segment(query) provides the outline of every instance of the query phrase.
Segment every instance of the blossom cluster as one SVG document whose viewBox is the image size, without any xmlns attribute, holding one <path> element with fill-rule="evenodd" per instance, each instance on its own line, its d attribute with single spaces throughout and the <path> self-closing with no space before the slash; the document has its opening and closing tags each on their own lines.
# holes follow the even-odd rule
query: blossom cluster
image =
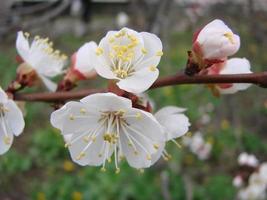
<svg viewBox="0 0 267 200">
<path fill-rule="evenodd" d="M 183 144 L 188 147 L 191 152 L 200 160 L 205 160 L 209 158 L 211 153 L 212 147 L 212 143 L 208 141 L 205 141 L 205 140 L 202 133 L 198 131 L 199 132 L 194 133 L 194 135 L 192 136 L 187 136 L 183 137 Z"/>
<path fill-rule="evenodd" d="M 266 199 L 267 195 L 266 193 L 267 187 L 267 162 L 259 163 L 259 161 L 254 155 L 250 154 L 248 154 L 244 152 L 239 155 L 238 159 L 238 163 L 240 167 L 240 169 L 238 173 L 233 180 L 233 185 L 237 188 L 239 189 L 237 197 L 240 200 L 262 200 Z"/>
<path fill-rule="evenodd" d="M 165 148 L 166 142 L 171 141 L 179 146 L 175 139 L 183 136 L 188 132 L 190 124 L 188 117 L 184 113 L 187 109 L 174 106 L 167 106 L 154 113 L 151 101 L 143 97 L 145 93 L 157 79 L 159 75 L 158 66 L 163 55 L 163 46 L 160 38 L 154 34 L 146 32 L 138 32 L 128 28 L 123 28 L 118 31 L 110 31 L 98 42 L 90 41 L 81 46 L 71 57 L 70 67 L 66 69 L 66 56 L 53 48 L 53 43 L 47 38 L 36 37 L 31 41 L 29 33 L 18 32 L 16 43 L 20 64 L 17 70 L 17 78 L 6 92 L 0 90 L 0 154 L 5 153 L 9 148 L 13 140 L 13 135 L 17 136 L 23 131 L 24 121 L 22 113 L 11 98 L 13 93 L 26 86 L 30 87 L 42 82 L 51 91 L 64 91 L 71 90 L 78 81 L 92 78 L 98 75 L 109 80 L 108 92 L 89 95 L 78 101 L 70 101 L 51 114 L 51 125 L 60 130 L 73 161 L 81 165 L 102 166 L 102 171 L 106 170 L 106 164 L 114 160 L 116 172 L 120 172 L 119 163 L 125 158 L 131 167 L 140 169 L 149 167 L 162 157 L 167 161 L 170 157 Z M 197 33 L 193 42 L 193 48 L 189 58 L 188 68 L 197 65 L 200 69 L 199 73 L 218 74 L 250 73 L 250 65 L 248 60 L 239 58 L 226 59 L 240 48 L 240 37 L 236 35 L 220 20 L 214 20 Z M 186 145 L 201 159 L 208 159 L 212 145 L 204 141 L 200 134 L 196 134 L 188 140 Z M 221 84 L 211 86 L 213 90 L 223 94 L 236 92 L 247 88 L 248 84 Z M 64 74 L 63 80 L 57 85 L 51 80 L 55 77 Z"/>
</svg>

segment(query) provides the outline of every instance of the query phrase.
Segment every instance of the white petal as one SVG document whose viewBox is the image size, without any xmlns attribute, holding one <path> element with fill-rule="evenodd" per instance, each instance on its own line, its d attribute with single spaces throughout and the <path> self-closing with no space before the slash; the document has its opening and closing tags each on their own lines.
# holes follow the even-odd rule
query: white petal
<svg viewBox="0 0 267 200">
<path fill-rule="evenodd" d="M 81 99 L 81 102 L 85 104 L 89 107 L 94 107 L 102 111 L 117 111 L 121 109 L 127 109 L 132 107 L 132 103 L 129 99 L 122 97 L 116 95 L 112 93 L 99 93 L 97 94 L 93 94 Z"/>
<path fill-rule="evenodd" d="M 116 84 L 120 87 L 119 88 L 129 92 L 136 93 L 141 93 L 145 91 L 149 88 L 151 87 L 151 86 L 155 81 L 158 78 L 159 72 L 157 68 L 154 69 L 154 71 L 151 71 L 149 66 L 146 67 L 134 73 L 133 75 L 121 80 Z"/>
<path fill-rule="evenodd" d="M 2 125 L 0 123 L 0 155 L 1 155 L 7 152 L 10 148 L 13 142 L 14 137 L 13 134 L 8 132 L 8 136 L 10 141 L 9 142 L 9 143 L 4 142 L 5 138 L 5 135 L 3 134 L 4 132 Z"/>
<path fill-rule="evenodd" d="M 187 116 L 183 114 L 181 114 L 181 111 L 184 110 L 184 109 L 176 107 L 166 107 L 164 108 L 163 108 L 156 113 L 155 116 L 159 123 L 165 128 L 165 132 L 167 135 L 167 140 L 173 139 L 181 136 L 188 132 L 188 131 L 190 124 Z"/>
<path fill-rule="evenodd" d="M 43 82 L 44 84 L 47 88 L 49 90 L 53 92 L 56 91 L 57 87 L 57 84 L 52 81 L 48 78 L 42 75 L 39 75 L 39 76 Z"/>
<path fill-rule="evenodd" d="M 103 154 L 102 156 L 99 156 L 100 153 L 104 144 L 103 135 L 104 131 L 104 127 L 102 127 L 99 131 L 99 133 L 97 137 L 96 138 L 95 142 L 92 142 L 86 149 L 86 147 L 89 143 L 84 141 L 82 137 L 69 147 L 70 153 L 73 160 L 75 162 L 83 166 L 88 165 L 94 166 L 98 166 L 103 164 L 105 158 L 104 157 L 104 152 L 102 152 Z M 81 159 L 77 159 L 77 156 L 82 152 L 84 152 L 85 153 L 83 157 Z M 107 157 L 108 159 L 112 154 L 114 149 L 112 148 L 110 148 L 109 153 Z M 82 134 L 77 134 L 71 139 L 74 139 L 79 136 L 83 134 L 81 133 Z"/>
<path fill-rule="evenodd" d="M 8 112 L 5 113 L 8 124 L 13 134 L 16 136 L 20 135 L 23 131 L 25 124 L 22 112 L 13 100 L 7 100 L 9 101 L 5 104 L 6 108 L 7 106 Z"/>
<path fill-rule="evenodd" d="M 8 97 L 4 90 L 0 87 L 0 102 L 4 103 L 7 102 L 8 98 Z"/>
<path fill-rule="evenodd" d="M 53 126 L 58 129 L 62 130 L 63 126 L 64 119 L 68 116 L 68 111 L 70 107 L 75 106 L 77 102 L 72 101 L 67 103 L 64 106 L 57 110 L 53 112 L 52 113 L 50 117 L 50 122 L 52 125 Z"/>
<path fill-rule="evenodd" d="M 158 150 L 157 151 L 157 152 L 152 155 L 152 160 L 150 161 L 152 161 L 151 165 L 155 164 L 161 157 L 164 149 L 165 149 L 165 143 L 161 143 L 159 146 Z"/>
<path fill-rule="evenodd" d="M 74 68 L 86 76 L 87 74 L 91 72 L 94 68 L 92 64 L 93 61 L 94 63 L 94 60 L 89 60 L 89 55 L 91 58 L 90 54 L 95 53 L 95 48 L 96 50 L 97 46 L 95 42 L 90 42 L 83 45 L 83 46 L 78 49 L 76 56 L 76 62 Z"/>
<path fill-rule="evenodd" d="M 141 66 L 158 66 L 159 62 L 160 62 L 161 56 L 157 56 L 158 51 L 159 52 L 162 52 L 162 43 L 160 39 L 154 34 L 146 32 L 141 32 L 140 34 L 142 35 L 144 43 L 144 47 L 147 52 L 144 56 L 142 63 L 138 66 L 137 67 L 136 69 L 139 69 L 143 67 Z"/>
<path fill-rule="evenodd" d="M 29 55 L 30 48 L 29 45 L 28 39 L 26 39 L 22 31 L 20 31 L 17 33 L 16 46 L 17 50 L 19 54 L 25 62 L 27 62 Z"/>
<path fill-rule="evenodd" d="M 225 66 L 220 72 L 220 74 L 245 74 L 252 73 L 250 69 L 250 64 L 248 60 L 244 58 L 232 58 L 227 61 Z M 219 87 L 217 87 L 222 94 L 232 94 L 236 92 L 242 90 L 246 90 L 249 86 L 250 88 L 251 84 L 243 83 L 234 83 L 232 87 L 224 89 Z"/>
</svg>

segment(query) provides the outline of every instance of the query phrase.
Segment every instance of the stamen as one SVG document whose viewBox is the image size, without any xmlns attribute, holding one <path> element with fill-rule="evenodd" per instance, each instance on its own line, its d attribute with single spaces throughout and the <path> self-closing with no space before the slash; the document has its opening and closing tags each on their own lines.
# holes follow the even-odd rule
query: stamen
<svg viewBox="0 0 267 200">
<path fill-rule="evenodd" d="M 80 111 L 81 114 L 86 114 L 86 109 L 85 108 L 81 108 Z"/>
<path fill-rule="evenodd" d="M 154 66 L 150 66 L 149 69 L 151 72 L 154 72 L 158 69 Z"/>
<path fill-rule="evenodd" d="M 235 43 L 234 40 L 233 36 L 234 38 L 234 36 L 232 32 L 227 32 L 223 35 L 233 44 Z"/>
<path fill-rule="evenodd" d="M 163 52 L 162 51 L 158 51 L 156 54 L 156 56 L 163 56 Z"/>
<path fill-rule="evenodd" d="M 141 50 L 143 54 L 147 54 L 147 50 L 144 48 L 141 49 Z"/>
<path fill-rule="evenodd" d="M 96 50 L 96 55 L 98 56 L 102 55 L 104 51 L 103 50 L 102 48 L 98 47 Z"/>
</svg>

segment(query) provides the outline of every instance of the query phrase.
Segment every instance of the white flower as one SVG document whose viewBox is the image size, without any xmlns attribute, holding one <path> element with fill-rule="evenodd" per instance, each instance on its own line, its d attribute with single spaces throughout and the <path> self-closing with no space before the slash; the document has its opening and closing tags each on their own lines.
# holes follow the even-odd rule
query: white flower
<svg viewBox="0 0 267 200">
<path fill-rule="evenodd" d="M 242 177 L 239 175 L 238 175 L 234 177 L 233 181 L 233 185 L 238 188 L 240 188 L 244 183 Z"/>
<path fill-rule="evenodd" d="M 31 44 L 29 44 L 29 33 L 24 33 L 21 31 L 17 33 L 16 47 L 18 52 L 21 57 L 28 67 L 32 68 L 38 75 L 48 89 L 52 91 L 56 90 L 56 84 L 49 79 L 58 75 L 62 74 L 62 71 L 65 64 L 66 56 L 61 54 L 57 49 L 56 51 L 51 47 L 53 46 L 52 42 L 49 42 L 48 38 L 43 39 L 36 35 Z"/>
<path fill-rule="evenodd" d="M 25 125 L 22 112 L 21 111 L 13 100 L 8 99 L 8 97 L 4 91 L 3 91 L 0 86 L 0 155 L 1 155 L 7 152 L 11 146 L 13 139 L 14 135 L 17 136 L 21 134 L 23 130 Z"/>
<path fill-rule="evenodd" d="M 128 99 L 116 95 L 112 93 L 106 93 L 104 94 L 98 94 L 90 95 L 84 98 L 79 102 L 70 102 L 58 110 L 52 113 L 51 118 L 51 122 L 54 127 L 60 129 L 67 142 L 66 145 L 69 148 L 72 159 L 80 165 L 87 165 L 98 166 L 102 165 L 102 169 L 105 170 L 106 161 L 111 161 L 111 157 L 114 152 L 114 161 L 118 173 L 119 169 L 118 164 L 122 157 L 125 157 L 131 167 L 138 168 L 145 168 L 152 165 L 151 157 L 157 152 L 157 147 L 164 143 L 165 138 L 161 127 L 152 114 L 132 107 L 132 102 Z"/>
<path fill-rule="evenodd" d="M 245 165 L 253 167 L 257 167 L 259 163 L 258 159 L 254 156 L 256 155 L 250 154 L 246 154 L 248 153 L 244 152 L 240 154 L 238 158 L 238 164 L 242 166 L 243 165 Z"/>
<path fill-rule="evenodd" d="M 241 189 L 238 193 L 238 199 L 241 200 L 265 200 L 266 198 L 265 188 L 266 189 L 263 185 L 255 184 L 251 184 L 253 185 L 250 185 L 245 188 Z"/>
<path fill-rule="evenodd" d="M 251 68 L 250 63 L 247 59 L 243 58 L 233 58 L 228 60 L 223 63 L 217 64 L 212 65 L 209 69 L 209 74 L 247 74 L 252 73 L 250 69 Z M 216 84 L 215 86 L 219 93 L 224 94 L 232 94 L 237 92 L 240 91 L 248 89 L 251 85 L 252 84 L 244 83 L 231 83 L 227 84 Z"/>
<path fill-rule="evenodd" d="M 259 170 L 259 174 L 262 179 L 267 186 L 267 162 L 264 163 L 263 162 L 260 166 Z"/>
<path fill-rule="evenodd" d="M 161 125 L 164 131 L 165 135 L 165 140 L 166 142 L 170 140 L 175 143 L 179 148 L 180 146 L 175 140 L 175 139 L 180 137 L 187 133 L 190 125 L 188 117 L 184 114 L 182 113 L 187 109 L 173 106 L 168 106 L 161 109 L 157 112 L 155 113 L 155 117 L 157 120 Z M 170 156 L 164 148 L 166 144 L 162 144 L 162 146 L 159 146 L 159 150 L 158 153 L 153 156 L 152 160 L 155 162 L 162 156 L 165 160 L 168 160 Z"/>
<path fill-rule="evenodd" d="M 99 75 L 108 79 L 116 79 L 118 87 L 123 90 L 134 93 L 139 93 L 143 92 L 149 88 L 157 78 L 159 74 L 157 67 L 163 54 L 161 40 L 155 35 L 150 33 L 144 32 L 139 33 L 133 30 L 126 28 L 124 28 L 119 31 L 109 31 L 105 37 L 100 41 L 99 46 L 95 49 L 94 54 L 88 58 L 88 62 L 93 61 L 92 64 Z"/>
<path fill-rule="evenodd" d="M 78 50 L 72 57 L 72 62 L 71 73 L 75 73 L 79 78 L 80 79 L 85 79 L 91 77 L 92 73 L 95 71 L 93 66 L 91 63 L 95 61 L 91 60 L 88 60 L 88 57 L 91 57 L 90 54 L 94 53 L 94 52 L 97 47 L 96 43 L 92 41 L 85 44 L 81 47 Z"/>
<path fill-rule="evenodd" d="M 203 160 L 205 160 L 209 158 L 212 148 L 212 147 L 211 143 L 205 141 L 202 135 L 202 133 L 198 132 L 197 132 L 191 137 L 187 137 L 183 138 L 183 144 L 189 147 L 190 151 L 198 157 L 198 159 Z"/>
<path fill-rule="evenodd" d="M 240 39 L 238 35 L 234 34 L 230 28 L 226 25 L 225 25 L 223 21 L 216 19 L 205 26 L 196 36 L 194 40 L 193 49 L 194 52 L 202 57 L 202 59 L 207 60 L 224 60 L 225 58 L 234 54 L 237 52 L 240 46 Z"/>
</svg>

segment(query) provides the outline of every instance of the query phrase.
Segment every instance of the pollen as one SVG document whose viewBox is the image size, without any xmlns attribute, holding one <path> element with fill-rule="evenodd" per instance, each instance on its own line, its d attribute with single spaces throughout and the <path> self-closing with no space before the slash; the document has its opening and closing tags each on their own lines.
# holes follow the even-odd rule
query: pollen
<svg viewBox="0 0 267 200">
<path fill-rule="evenodd" d="M 150 154 L 149 154 L 146 156 L 147 160 L 151 160 L 152 159 Z"/>
<path fill-rule="evenodd" d="M 163 56 L 163 52 L 162 51 L 158 51 L 157 53 L 156 51 L 156 56 Z"/>
<path fill-rule="evenodd" d="M 110 43 L 112 43 L 116 40 L 115 39 L 114 37 L 110 37 L 109 40 Z"/>
<path fill-rule="evenodd" d="M 26 38 L 29 38 L 30 36 L 31 35 L 27 32 L 24 33 L 24 34 Z"/>
<path fill-rule="evenodd" d="M 82 151 L 76 158 L 78 160 L 80 160 L 86 155 L 85 152 Z"/>
<path fill-rule="evenodd" d="M 157 68 L 154 66 L 150 66 L 149 69 L 151 72 L 155 72 Z"/>
<path fill-rule="evenodd" d="M 84 142 L 88 143 L 90 141 L 90 137 L 88 136 L 84 136 L 83 139 Z"/>
<path fill-rule="evenodd" d="M 73 121 L 74 119 L 75 121 L 75 118 L 73 114 L 70 114 L 69 116 L 69 120 Z"/>
<path fill-rule="evenodd" d="M 118 174 L 120 173 L 120 168 L 116 168 L 116 169 L 115 173 Z"/>
<path fill-rule="evenodd" d="M 106 172 L 106 168 L 104 167 L 103 167 L 99 170 L 102 172 Z"/>
<path fill-rule="evenodd" d="M 144 48 L 141 49 L 141 50 L 143 54 L 147 54 L 147 50 Z"/>
<path fill-rule="evenodd" d="M 154 144 L 153 146 L 157 151 L 159 149 L 159 145 L 158 144 Z"/>
<path fill-rule="evenodd" d="M 104 51 L 103 50 L 102 48 L 98 47 L 96 50 L 96 55 L 98 56 L 102 55 Z"/>
<path fill-rule="evenodd" d="M 4 143 L 7 145 L 11 144 L 11 138 L 7 136 L 5 136 L 4 139 Z"/>
<path fill-rule="evenodd" d="M 86 109 L 85 108 L 81 108 L 80 111 L 81 114 L 86 114 Z"/>
<path fill-rule="evenodd" d="M 232 32 L 227 32 L 223 35 L 233 44 L 234 44 L 234 37 L 233 39 L 234 36 Z"/>
<path fill-rule="evenodd" d="M 135 117 L 137 118 L 135 119 L 141 120 L 142 119 L 142 115 L 139 111 L 138 113 L 136 113 Z"/>
<path fill-rule="evenodd" d="M 64 147 L 67 148 L 71 146 L 71 144 L 69 143 L 65 143 Z"/>
</svg>

